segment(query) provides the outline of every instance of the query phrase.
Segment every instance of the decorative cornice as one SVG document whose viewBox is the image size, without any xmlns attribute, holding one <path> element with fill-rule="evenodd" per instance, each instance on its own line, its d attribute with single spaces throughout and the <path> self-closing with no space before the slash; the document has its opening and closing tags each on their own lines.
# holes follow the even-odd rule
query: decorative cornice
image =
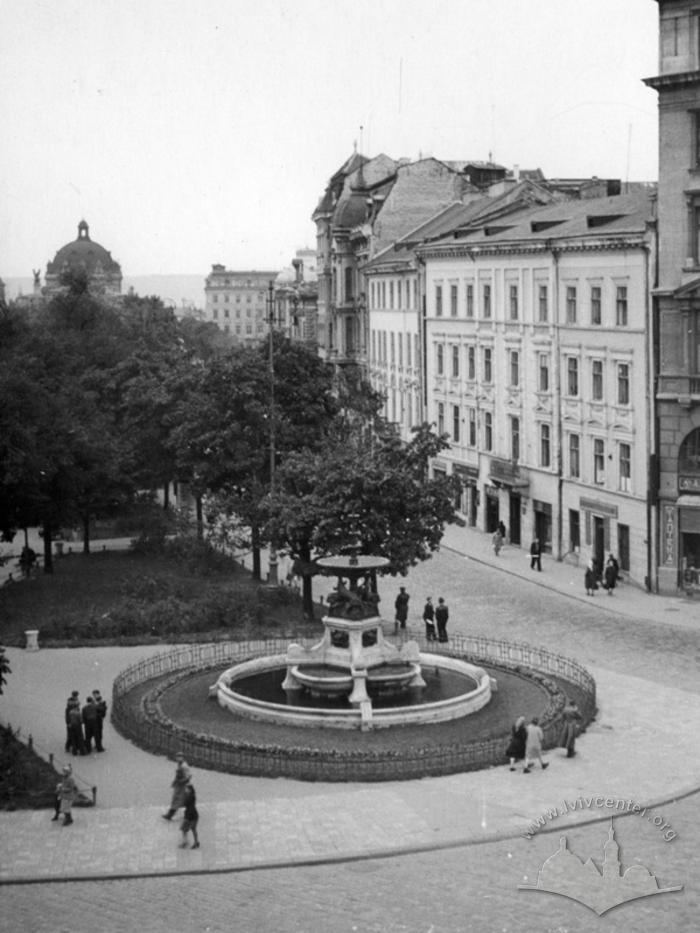
<svg viewBox="0 0 700 933">
<path fill-rule="evenodd" d="M 700 71 L 695 70 L 686 72 L 667 74 L 642 79 L 647 86 L 656 90 L 678 87 L 690 86 L 700 84 Z"/>
<path fill-rule="evenodd" d="M 417 247 L 416 254 L 431 258 L 450 258 L 466 256 L 474 260 L 483 255 L 524 255 L 548 253 L 593 252 L 626 250 L 637 248 L 649 249 L 649 245 L 644 235 L 599 239 L 591 241 L 584 238 L 554 243 L 550 241 L 524 242 L 515 242 L 495 244 L 445 244 L 430 246 Z"/>
</svg>

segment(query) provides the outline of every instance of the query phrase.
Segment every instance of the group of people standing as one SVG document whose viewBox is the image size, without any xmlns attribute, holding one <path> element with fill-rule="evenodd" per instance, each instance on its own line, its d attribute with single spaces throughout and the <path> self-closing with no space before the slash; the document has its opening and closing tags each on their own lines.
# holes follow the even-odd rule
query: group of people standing
<svg viewBox="0 0 700 933">
<path fill-rule="evenodd" d="M 65 752 L 71 752 L 74 756 L 90 754 L 92 750 L 93 742 L 96 752 L 103 752 L 103 728 L 107 710 L 107 703 L 102 697 L 100 691 L 96 689 L 87 697 L 85 703 L 81 704 L 79 691 L 73 690 L 66 703 L 65 716 L 66 731 Z"/>
<path fill-rule="evenodd" d="M 523 773 L 529 773 L 538 761 L 543 771 L 550 763 L 544 761 L 542 755 L 544 736 L 538 717 L 534 717 L 526 724 L 525 716 L 520 716 L 512 726 L 510 739 L 505 752 L 510 764 L 510 771 L 516 771 L 516 762 L 523 761 Z M 579 732 L 582 716 L 575 701 L 569 698 L 562 711 L 562 726 L 558 742 L 559 747 L 566 749 L 566 758 L 575 757 L 575 742 Z"/>
<path fill-rule="evenodd" d="M 444 598 L 440 597 L 436 606 L 433 602 L 432 597 L 427 597 L 422 617 L 425 627 L 426 641 L 448 642 L 447 625 L 449 618 L 449 609 Z M 408 608 L 410 597 L 402 585 L 395 601 L 395 614 L 394 633 L 405 630 L 408 617 Z"/>
<path fill-rule="evenodd" d="M 587 565 L 584 576 L 584 584 L 587 595 L 593 595 L 601 584 L 611 597 L 620 577 L 620 572 L 619 563 L 612 553 L 610 553 L 605 564 L 604 568 L 600 568 L 599 563 L 595 558 L 591 558 Z"/>
</svg>

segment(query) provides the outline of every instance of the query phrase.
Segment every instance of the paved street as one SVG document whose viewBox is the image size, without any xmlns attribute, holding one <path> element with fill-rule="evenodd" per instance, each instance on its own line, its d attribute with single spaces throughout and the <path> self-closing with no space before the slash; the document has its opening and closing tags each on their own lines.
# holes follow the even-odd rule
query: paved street
<svg viewBox="0 0 700 933">
<path fill-rule="evenodd" d="M 224 930 L 395 930 L 399 931 L 639 929 L 683 929 L 697 913 L 700 861 L 695 854 L 697 797 L 665 802 L 700 785 L 700 678 L 700 606 L 684 599 L 653 597 L 625 583 L 613 596 L 585 597 L 581 570 L 543 560 L 543 574 L 531 573 L 523 550 L 507 547 L 496 561 L 485 536 L 468 529 L 450 529 L 446 547 L 437 558 L 413 570 L 405 582 L 412 596 L 410 622 L 416 627 L 425 595 L 444 595 L 451 607 L 451 631 L 479 631 L 548 647 L 586 663 L 598 681 L 600 716 L 579 743 L 579 756 L 571 763 L 553 751 L 549 771 L 511 775 L 505 767 L 479 773 L 378 785 L 322 785 L 195 773 L 202 814 L 203 847 L 196 853 L 176 849 L 177 829 L 158 820 L 172 765 L 138 750 L 109 730 L 105 755 L 80 760 L 77 767 L 86 782 L 98 784 L 98 808 L 78 811 L 75 827 L 64 831 L 47 821 L 47 814 L 0 814 L 0 829 L 10 844 L 2 853 L 0 879 L 143 875 L 172 872 L 175 877 L 144 877 L 63 883 L 3 884 L 1 897 L 11 930 Z M 652 804 L 679 836 L 666 842 L 649 818 L 617 818 L 616 831 L 624 866 L 640 863 L 656 874 L 660 884 L 684 884 L 684 891 L 652 897 L 615 908 L 601 918 L 575 901 L 544 893 L 517 890 L 558 847 L 559 835 L 565 828 L 571 850 L 600 864 L 607 827 L 603 810 L 589 806 L 551 820 L 531 841 L 521 837 L 528 823 L 559 802 L 598 794 Z M 113 675 L 146 649 L 77 650 L 58 652 L 11 652 L 13 670 L 2 716 L 32 732 L 38 745 L 61 757 L 62 703 L 72 687 L 107 689 Z M 388 581 L 381 590 L 387 616 L 399 581 Z M 51 696 L 59 707 L 52 717 Z"/>
</svg>

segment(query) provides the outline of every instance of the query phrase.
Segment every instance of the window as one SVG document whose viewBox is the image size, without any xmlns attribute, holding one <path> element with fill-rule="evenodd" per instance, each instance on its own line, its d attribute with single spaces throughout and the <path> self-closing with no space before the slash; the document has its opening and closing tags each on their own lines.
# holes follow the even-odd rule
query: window
<svg viewBox="0 0 700 933">
<path fill-rule="evenodd" d="M 578 434 L 573 433 L 569 435 L 568 453 L 569 451 L 569 476 L 572 478 L 580 478 L 580 438 Z"/>
<path fill-rule="evenodd" d="M 628 323 L 628 309 L 627 286 L 618 286 L 616 292 L 616 326 L 626 327 Z"/>
<path fill-rule="evenodd" d="M 459 377 L 459 359 L 460 349 L 458 345 L 452 345 L 452 377 L 455 378 Z"/>
<path fill-rule="evenodd" d="M 618 364 L 617 370 L 618 396 L 617 400 L 619 405 L 629 405 L 630 401 L 630 389 L 629 364 Z"/>
<path fill-rule="evenodd" d="M 218 303 L 218 294 L 214 294 L 213 297 L 213 301 L 214 303 Z"/>
<path fill-rule="evenodd" d="M 511 457 L 513 461 L 519 460 L 520 454 L 520 419 L 512 415 L 510 419 L 511 431 Z"/>
<path fill-rule="evenodd" d="M 460 440 L 460 408 L 456 405 L 452 405 L 452 437 L 454 442 L 458 443 Z"/>
<path fill-rule="evenodd" d="M 486 451 L 491 451 L 493 443 L 493 420 L 491 412 L 484 412 L 484 447 Z"/>
<path fill-rule="evenodd" d="M 466 316 L 470 318 L 474 318 L 474 289 L 473 284 L 469 283 L 466 286 Z"/>
<path fill-rule="evenodd" d="M 540 284 L 538 287 L 538 299 L 539 321 L 545 323 L 548 319 L 548 287 L 544 284 Z"/>
<path fill-rule="evenodd" d="M 437 375 L 444 375 L 444 348 L 442 344 L 438 344 L 436 348 L 436 367 Z"/>
<path fill-rule="evenodd" d="M 217 308 L 213 308 L 212 311 L 212 315 L 213 319 L 217 319 L 218 317 L 218 310 Z"/>
<path fill-rule="evenodd" d="M 518 320 L 518 288 L 517 284 L 511 284 L 509 287 L 509 314 L 511 320 Z"/>
<path fill-rule="evenodd" d="M 469 415 L 468 425 L 469 433 L 469 441 L 468 439 L 469 446 L 475 447 L 477 444 L 477 429 L 476 410 L 473 408 L 469 408 L 468 416 Z"/>
<path fill-rule="evenodd" d="M 630 530 L 628 525 L 618 523 L 618 543 L 617 554 L 621 570 L 626 571 L 630 571 Z"/>
<path fill-rule="evenodd" d="M 519 355 L 518 351 L 510 351 L 510 385 L 516 388 L 519 384 Z"/>
<path fill-rule="evenodd" d="M 409 368 L 412 366 L 411 355 L 411 335 L 406 333 L 406 363 Z"/>
<path fill-rule="evenodd" d="M 491 284 L 484 284 L 483 289 L 483 314 L 484 318 L 491 318 Z"/>
<path fill-rule="evenodd" d="M 578 510 L 569 510 L 569 545 L 570 551 L 577 551 L 580 547 L 580 515 Z"/>
<path fill-rule="evenodd" d="M 389 308 L 392 309 L 394 308 L 394 282 L 390 280 L 389 287 Z"/>
<path fill-rule="evenodd" d="M 627 492 L 631 491 L 631 448 L 629 444 L 625 443 L 619 443 L 619 490 Z"/>
<path fill-rule="evenodd" d="M 599 401 L 603 399 L 603 360 L 592 360 L 592 396 L 593 400 Z"/>
<path fill-rule="evenodd" d="M 543 467 L 549 467 L 551 463 L 551 452 L 550 431 L 550 427 L 547 423 L 540 425 L 540 465 Z"/>
<path fill-rule="evenodd" d="M 224 317 L 226 318 L 230 318 L 230 310 L 229 308 L 225 308 L 224 311 Z"/>
<path fill-rule="evenodd" d="M 475 380 L 476 376 L 475 347 L 471 345 L 467 347 L 467 378 L 471 381 Z"/>
<path fill-rule="evenodd" d="M 539 391 L 544 392 L 549 391 L 549 358 L 548 354 L 539 354 L 538 358 L 539 366 Z"/>
<path fill-rule="evenodd" d="M 377 362 L 376 349 L 376 331 L 372 328 L 371 335 L 371 356 L 372 362 Z"/>
<path fill-rule="evenodd" d="M 483 351 L 483 355 L 484 373 L 483 378 L 485 383 L 492 383 L 492 349 L 487 347 Z"/>
<path fill-rule="evenodd" d="M 441 435 L 445 433 L 444 422 L 444 403 L 438 403 L 438 412 L 437 423 L 438 433 Z"/>
<path fill-rule="evenodd" d="M 604 485 L 605 481 L 605 458 L 604 441 L 601 439 L 594 439 L 593 461 L 594 473 L 594 483 L 598 485 Z"/>
<path fill-rule="evenodd" d="M 390 362 L 392 366 L 395 364 L 395 335 L 392 331 L 389 336 L 390 354 Z"/>
<path fill-rule="evenodd" d="M 403 338 L 400 332 L 397 336 L 398 366 L 403 369 Z"/>
<path fill-rule="evenodd" d="M 456 284 L 450 284 L 450 313 L 452 317 L 456 317 L 458 312 L 458 288 Z"/>
<path fill-rule="evenodd" d="M 345 301 L 347 302 L 352 300 L 353 296 L 353 271 L 352 267 L 346 267 L 344 272 L 345 278 Z M 250 301 L 250 295 L 246 300 Z"/>
<path fill-rule="evenodd" d="M 577 291 L 575 286 L 568 286 L 566 290 L 566 319 L 567 323 L 572 324 L 576 323 L 577 313 Z"/>
<path fill-rule="evenodd" d="M 596 325 L 600 325 L 602 322 L 602 309 L 601 296 L 602 294 L 601 287 L 597 286 L 591 286 L 591 324 Z"/>
<path fill-rule="evenodd" d="M 569 357 L 567 360 L 567 394 L 570 396 L 578 396 L 579 392 L 578 381 L 578 359 L 574 357 Z"/>
<path fill-rule="evenodd" d="M 436 316 L 442 316 L 443 311 L 442 302 L 442 285 L 436 285 L 435 290 L 435 312 Z"/>
</svg>

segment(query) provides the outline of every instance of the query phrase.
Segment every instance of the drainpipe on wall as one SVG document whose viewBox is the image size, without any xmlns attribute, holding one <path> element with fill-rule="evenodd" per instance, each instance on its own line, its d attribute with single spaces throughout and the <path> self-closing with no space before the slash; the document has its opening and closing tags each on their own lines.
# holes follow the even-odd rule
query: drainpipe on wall
<svg viewBox="0 0 700 933">
<path fill-rule="evenodd" d="M 555 248 L 550 246 L 554 267 L 552 306 L 552 326 L 554 338 L 552 345 L 552 355 L 554 394 L 554 423 L 557 433 L 557 518 L 556 527 L 557 549 L 556 560 L 561 561 L 565 553 L 563 541 L 563 459 L 562 436 L 561 407 L 561 376 L 558 315 L 559 309 L 559 251 Z"/>
</svg>

